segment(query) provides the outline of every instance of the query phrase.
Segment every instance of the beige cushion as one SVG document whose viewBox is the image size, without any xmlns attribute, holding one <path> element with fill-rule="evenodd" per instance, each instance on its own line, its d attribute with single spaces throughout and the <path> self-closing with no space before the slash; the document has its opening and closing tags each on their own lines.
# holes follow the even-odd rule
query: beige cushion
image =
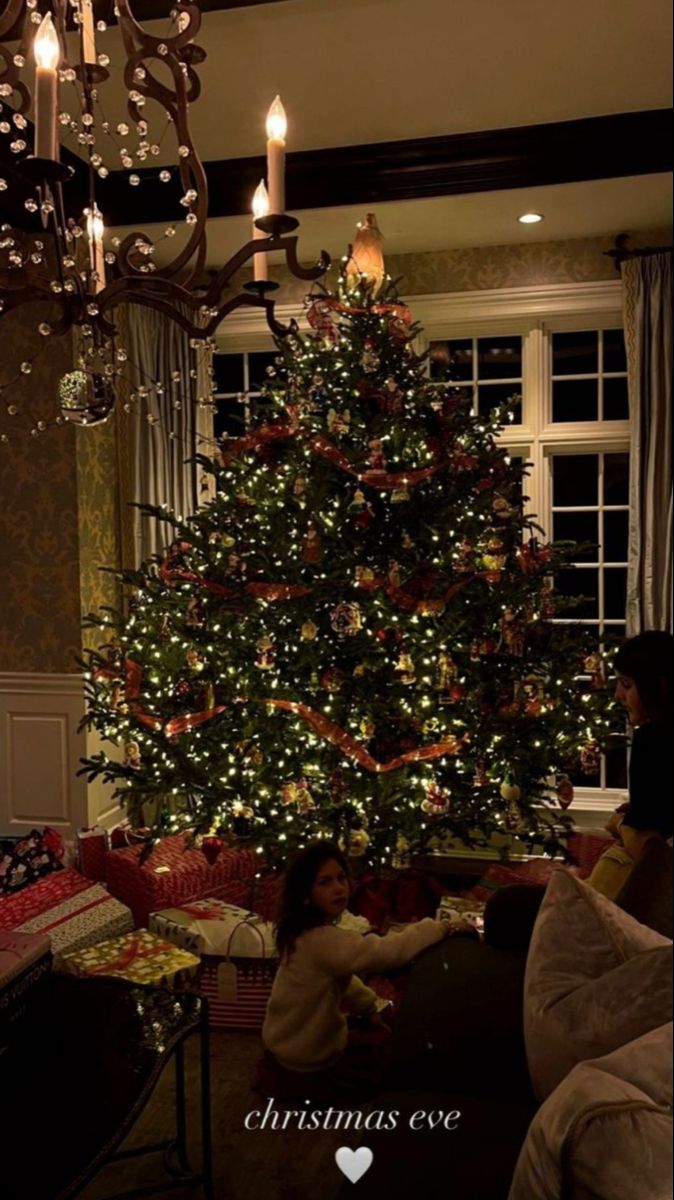
<svg viewBox="0 0 674 1200">
<path fill-rule="evenodd" d="M 538 1099 L 545 1100 L 578 1063 L 606 1055 L 672 1020 L 672 942 L 639 923 L 567 871 L 557 871 L 552 878 L 535 927 L 527 965 L 525 988 L 525 1034 L 530 1074 Z"/>
<path fill-rule="evenodd" d="M 672 1025 L 648 1033 L 607 1057 L 577 1066 L 541 1108 L 529 1131 L 514 1177 L 509 1200 L 672 1200 Z"/>
</svg>

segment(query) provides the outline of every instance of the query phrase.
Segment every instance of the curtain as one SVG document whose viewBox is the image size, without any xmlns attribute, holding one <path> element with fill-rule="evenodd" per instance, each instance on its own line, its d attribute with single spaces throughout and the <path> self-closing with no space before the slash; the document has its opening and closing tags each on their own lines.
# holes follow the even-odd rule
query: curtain
<svg viewBox="0 0 674 1200">
<path fill-rule="evenodd" d="M 164 393 L 137 400 L 130 415 L 130 478 L 131 500 L 136 503 L 159 505 L 165 504 L 180 517 L 190 516 L 204 499 L 201 470 L 191 461 L 198 450 L 209 452 L 211 447 L 203 445 L 212 435 L 212 417 L 209 410 L 198 405 L 199 398 L 210 398 L 209 361 L 205 351 L 199 351 L 197 377 L 190 374 L 195 369 L 195 355 L 190 350 L 190 338 L 182 328 L 157 311 L 139 306 L 129 306 L 125 324 L 124 342 L 129 358 L 127 373 L 135 389 L 155 381 L 163 385 Z M 154 554 L 160 553 L 175 538 L 171 525 L 144 516 L 137 508 L 132 510 L 135 567 Z M 180 382 L 173 381 L 176 372 L 180 372 Z"/>
<path fill-rule="evenodd" d="M 627 612 L 627 629 L 629 636 L 648 629 L 672 630 L 672 546 L 673 524 L 672 470 L 672 256 L 669 252 L 631 259 L 623 264 L 624 324 L 628 366 L 631 438 L 630 526 Z"/>
</svg>

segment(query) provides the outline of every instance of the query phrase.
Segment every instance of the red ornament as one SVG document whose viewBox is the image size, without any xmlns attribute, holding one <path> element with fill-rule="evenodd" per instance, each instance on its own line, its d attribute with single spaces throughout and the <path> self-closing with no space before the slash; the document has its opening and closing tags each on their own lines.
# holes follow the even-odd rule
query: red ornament
<svg viewBox="0 0 674 1200">
<path fill-rule="evenodd" d="M 302 561 L 308 564 L 315 564 L 321 561 L 322 557 L 322 543 L 319 532 L 313 522 L 309 525 L 303 546 Z"/>
<path fill-rule="evenodd" d="M 220 837 L 213 835 L 209 835 L 203 838 L 200 848 L 209 865 L 214 865 L 218 858 L 223 848 L 223 842 Z"/>
<path fill-rule="evenodd" d="M 389 631 L 385 629 L 380 629 L 375 632 L 375 636 L 378 641 L 382 642 L 386 642 L 389 637 Z"/>
</svg>

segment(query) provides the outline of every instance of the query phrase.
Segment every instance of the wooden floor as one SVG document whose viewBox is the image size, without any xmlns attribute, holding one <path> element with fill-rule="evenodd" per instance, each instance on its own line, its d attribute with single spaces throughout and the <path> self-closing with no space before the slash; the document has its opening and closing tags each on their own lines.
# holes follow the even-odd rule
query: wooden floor
<svg viewBox="0 0 674 1200">
<path fill-rule="evenodd" d="M 243 1124 L 246 1114 L 267 1104 L 252 1088 L 262 1044 L 256 1035 L 213 1033 L 211 1043 L 215 1190 L 216 1200 L 334 1200 L 345 1182 L 334 1162 L 335 1151 L 342 1145 L 358 1146 L 358 1133 L 314 1131 L 248 1131 Z M 151 1183 L 162 1178 L 160 1155 L 107 1166 L 81 1195 L 81 1200 L 101 1200 L 126 1189 Z M 169 1066 L 124 1148 L 170 1137 L 174 1128 L 174 1070 Z M 200 1162 L 198 1038 L 190 1038 L 187 1051 L 188 1093 L 190 1100 L 190 1155 L 194 1165 Z M 200 1188 L 163 1190 L 159 1195 L 178 1200 L 201 1200 Z"/>
</svg>

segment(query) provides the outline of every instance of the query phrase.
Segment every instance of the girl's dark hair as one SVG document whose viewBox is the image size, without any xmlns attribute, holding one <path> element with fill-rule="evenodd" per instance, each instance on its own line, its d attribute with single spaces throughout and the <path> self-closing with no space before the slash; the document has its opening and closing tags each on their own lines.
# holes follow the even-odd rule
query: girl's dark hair
<svg viewBox="0 0 674 1200">
<path fill-rule="evenodd" d="M 326 840 L 311 843 L 298 853 L 289 865 L 285 875 L 275 927 L 276 944 L 280 956 L 293 951 L 298 937 L 302 932 L 320 925 L 326 920 L 324 914 L 311 903 L 310 893 L 321 869 L 327 862 L 336 861 L 349 878 L 349 868 L 347 859 L 337 844 Z"/>
<path fill-rule="evenodd" d="M 615 666 L 617 672 L 634 679 L 641 700 L 651 719 L 672 723 L 673 717 L 672 685 L 674 638 L 670 633 L 652 630 L 644 632 L 625 641 L 616 655 Z"/>
</svg>

